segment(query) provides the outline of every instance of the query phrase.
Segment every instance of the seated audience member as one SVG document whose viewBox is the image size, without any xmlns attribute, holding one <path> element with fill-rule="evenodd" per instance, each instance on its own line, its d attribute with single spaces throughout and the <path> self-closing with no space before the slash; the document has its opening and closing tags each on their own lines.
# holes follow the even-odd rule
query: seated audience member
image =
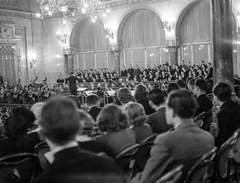
<svg viewBox="0 0 240 183">
<path fill-rule="evenodd" d="M 66 97 L 73 101 L 76 105 L 78 109 L 81 109 L 81 103 L 78 97 L 74 95 L 69 95 Z"/>
<path fill-rule="evenodd" d="M 197 98 L 198 103 L 199 105 L 199 107 L 196 112 L 195 116 L 196 116 L 201 113 L 203 112 L 207 112 L 212 109 L 212 102 L 206 95 L 206 91 L 208 86 L 208 82 L 203 79 L 197 79 L 196 81 L 195 79 L 194 89 L 194 93 Z"/>
<path fill-rule="evenodd" d="M 165 132 L 169 130 L 173 126 L 168 125 L 166 121 L 166 117 L 165 110 L 166 112 L 165 100 L 166 96 L 164 91 L 162 91 L 159 89 L 154 89 L 150 91 L 147 96 L 149 103 L 152 108 L 156 110 L 156 112 L 148 116 L 148 118 L 147 123 L 151 126 L 153 133 L 157 133 L 160 134 Z"/>
<path fill-rule="evenodd" d="M 91 116 L 87 113 L 81 110 L 78 110 L 78 114 L 79 114 L 81 130 L 79 131 L 77 136 L 76 139 L 81 148 L 82 148 L 85 150 L 87 150 L 96 153 L 104 153 L 109 156 L 114 157 L 114 153 L 112 149 L 104 144 L 101 143 L 97 141 L 94 141 L 92 137 L 94 125 L 94 122 Z"/>
<path fill-rule="evenodd" d="M 167 123 L 173 125 L 176 130 L 166 133 L 160 135 L 156 138 L 155 143 L 151 151 L 151 156 L 146 165 L 142 173 L 138 174 L 131 182 L 146 183 L 153 183 L 165 173 L 179 164 L 183 164 L 184 166 L 180 179 L 177 183 L 182 183 L 186 175 L 193 164 L 203 155 L 209 151 L 214 147 L 214 140 L 213 136 L 209 133 L 201 129 L 194 123 L 193 118 L 197 108 L 197 102 L 195 98 L 189 91 L 183 90 L 177 90 L 170 93 L 166 102 L 166 113 Z"/>
<path fill-rule="evenodd" d="M 119 101 L 121 106 L 122 105 L 123 105 L 133 100 L 133 96 L 132 96 L 130 91 L 126 88 L 120 88 L 117 93 L 117 98 Z"/>
<path fill-rule="evenodd" d="M 123 150 L 135 144 L 136 143 L 136 139 L 135 134 L 133 130 L 127 129 L 128 125 L 127 117 L 126 115 L 119 106 L 112 104 L 108 104 L 103 108 L 98 116 L 97 121 L 99 129 L 103 134 L 95 139 L 98 141 L 110 147 L 114 150 L 115 156 Z"/>
<path fill-rule="evenodd" d="M 97 95 L 93 94 L 92 94 L 88 96 L 87 96 L 86 100 L 86 104 L 87 104 L 89 110 L 88 111 L 88 112 L 92 117 L 94 120 L 95 122 L 97 118 L 97 117 L 101 110 L 100 106 L 99 108 L 100 104 L 99 97 Z"/>
<path fill-rule="evenodd" d="M 17 108 L 12 111 L 12 115 L 9 116 L 4 123 L 4 134 L 6 138 L 7 139 L 1 140 L 0 141 L 0 157 L 3 157 L 8 155 L 26 152 L 34 153 L 34 146 L 38 144 L 40 141 L 37 135 L 37 133 L 33 134 L 28 134 L 28 130 L 32 127 L 33 123 L 35 120 L 34 114 L 29 110 L 25 108 Z"/>
<path fill-rule="evenodd" d="M 180 88 L 180 86 L 175 82 L 169 82 L 167 88 L 167 92 L 168 94 L 172 91 L 181 89 Z"/>
<path fill-rule="evenodd" d="M 32 111 L 35 117 L 34 125 L 35 123 L 37 126 L 41 118 L 41 115 L 42 109 L 45 103 L 41 102 L 37 102 L 39 103 L 36 103 L 32 106 L 30 110 Z"/>
<path fill-rule="evenodd" d="M 186 90 L 187 88 L 186 82 L 183 80 L 178 80 L 177 83 L 179 86 L 181 90 Z"/>
<path fill-rule="evenodd" d="M 194 94 L 193 91 L 194 91 L 194 87 L 195 79 L 189 79 L 187 83 L 188 89 L 192 94 Z"/>
<path fill-rule="evenodd" d="M 146 114 L 149 115 L 155 112 L 155 110 L 151 108 L 151 107 L 148 102 L 147 97 L 147 89 L 144 85 L 140 84 L 136 86 L 135 91 L 134 97 L 136 102 L 142 104 L 142 105 L 144 108 Z"/>
<path fill-rule="evenodd" d="M 127 115 L 130 126 L 130 129 L 134 131 L 136 135 L 136 143 L 140 143 L 145 139 L 151 135 L 153 134 L 151 127 L 147 124 L 146 123 L 147 119 L 147 115 L 145 113 L 144 109 L 142 105 L 134 102 L 128 102 L 123 108 L 123 110 L 126 114 Z"/>
<path fill-rule="evenodd" d="M 219 106 L 219 110 L 217 114 L 218 124 L 218 136 L 216 142 L 217 146 L 220 147 L 240 126 L 240 106 L 232 101 L 231 98 L 232 91 L 229 85 L 225 83 L 219 83 L 214 86 L 213 91 L 214 96 L 214 101 L 217 106 Z"/>
<path fill-rule="evenodd" d="M 36 183 L 51 183 L 55 182 L 60 183 L 66 183 L 68 182 L 73 183 L 86 182 L 84 183 L 99 182 L 105 182 L 109 183 L 116 182 L 124 182 L 121 171 L 120 171 L 115 163 L 109 159 L 94 155 L 89 152 L 84 151 L 80 149 L 76 140 L 75 140 L 78 132 L 80 128 L 79 121 L 79 115 L 77 111 L 76 107 L 72 101 L 66 98 L 58 97 L 54 97 L 47 102 L 42 111 L 42 115 L 40 123 L 39 122 L 41 128 L 40 133 L 45 140 L 48 144 L 51 150 L 49 157 L 52 156 L 53 162 L 47 170 L 34 181 Z"/>
</svg>

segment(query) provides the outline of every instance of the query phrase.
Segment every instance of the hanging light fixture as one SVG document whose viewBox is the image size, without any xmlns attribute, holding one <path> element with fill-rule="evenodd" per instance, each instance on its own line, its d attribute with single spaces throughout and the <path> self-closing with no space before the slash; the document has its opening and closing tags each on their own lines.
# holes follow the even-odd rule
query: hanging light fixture
<svg viewBox="0 0 240 183">
<path fill-rule="evenodd" d="M 35 14 L 37 17 L 41 17 L 43 20 L 46 16 L 50 16 L 53 14 L 58 12 L 62 12 L 64 17 L 68 16 L 72 16 L 73 17 L 78 14 L 82 13 L 86 13 L 90 15 L 93 23 L 97 18 L 97 16 L 101 15 L 105 18 L 108 12 L 109 14 L 110 10 L 106 8 L 106 4 L 105 0 L 36 0 L 36 2 L 40 4 L 40 13 Z"/>
</svg>

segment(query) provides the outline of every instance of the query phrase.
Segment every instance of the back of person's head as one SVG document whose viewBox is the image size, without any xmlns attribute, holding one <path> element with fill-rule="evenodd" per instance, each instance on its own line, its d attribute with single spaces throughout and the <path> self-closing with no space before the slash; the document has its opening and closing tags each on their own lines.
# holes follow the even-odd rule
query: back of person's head
<svg viewBox="0 0 240 183">
<path fill-rule="evenodd" d="M 196 99 L 191 93 L 190 91 L 184 90 L 175 90 L 177 91 L 172 91 L 169 95 L 166 102 L 167 107 L 173 109 L 174 113 L 174 114 L 183 119 L 188 119 L 194 117 L 196 111 L 198 107 L 198 103 Z"/>
<path fill-rule="evenodd" d="M 74 95 L 69 95 L 66 97 L 73 101 L 76 105 L 78 109 L 81 109 L 81 105 L 80 101 L 78 97 Z"/>
<path fill-rule="evenodd" d="M 32 112 L 28 109 L 24 107 L 19 107 L 17 108 L 16 108 L 12 110 L 12 114 L 19 115 L 17 114 L 21 114 L 25 119 L 26 120 L 31 123 L 33 123 L 35 120 L 36 119 L 34 113 Z"/>
<path fill-rule="evenodd" d="M 147 94 L 147 87 L 141 84 L 140 84 L 136 86 L 135 91 L 134 97 L 137 102 L 144 100 L 146 100 Z"/>
<path fill-rule="evenodd" d="M 165 92 L 159 89 L 154 89 L 150 91 L 147 96 L 147 99 L 153 103 L 154 105 L 159 106 L 162 104 L 164 104 L 166 96 Z"/>
<path fill-rule="evenodd" d="M 78 112 L 80 120 L 79 122 L 80 122 L 81 129 L 78 134 L 80 135 L 84 135 L 91 136 L 94 125 L 94 123 L 93 119 L 89 114 L 82 110 L 78 110 Z"/>
<path fill-rule="evenodd" d="M 137 126 L 139 126 L 143 124 L 147 121 L 147 114 L 146 116 L 145 111 L 142 105 L 138 103 L 134 102 L 130 102 L 126 104 L 123 108 L 123 110 L 126 114 L 130 125 Z"/>
<path fill-rule="evenodd" d="M 87 96 L 86 100 L 86 104 L 89 106 L 97 106 L 99 102 L 99 98 L 96 94 L 92 94 L 88 96 Z"/>
<path fill-rule="evenodd" d="M 36 119 L 34 123 L 37 124 L 38 124 L 39 120 L 40 122 L 41 117 L 42 109 L 45 104 L 46 103 L 41 102 L 37 102 L 39 103 L 36 103 L 32 106 L 30 110 L 32 111 L 35 116 Z"/>
<path fill-rule="evenodd" d="M 169 82 L 167 88 L 167 92 L 168 94 L 173 91 L 175 90 L 179 90 L 180 88 L 180 86 L 175 82 Z"/>
<path fill-rule="evenodd" d="M 97 118 L 97 123 L 100 131 L 105 132 L 111 133 L 112 132 L 117 132 L 121 130 L 122 129 L 126 129 L 128 125 L 127 117 L 125 113 L 124 114 L 121 108 L 122 107 L 112 104 L 108 104 L 103 108 Z"/>
<path fill-rule="evenodd" d="M 124 104 L 128 103 L 128 102 L 132 101 L 133 97 L 131 94 L 131 92 L 126 88 L 120 88 L 117 93 L 117 97 L 120 102 Z"/>
<path fill-rule="evenodd" d="M 78 132 L 80 127 L 79 122 L 79 117 L 76 106 L 73 102 L 73 101 L 67 98 L 61 97 L 52 97 L 45 105 L 42 110 L 42 116 L 39 124 L 41 127 L 41 132 L 43 136 L 50 140 L 52 142 L 59 145 L 63 145 L 67 143 L 72 140 L 75 140 L 75 136 L 76 136 Z"/>
<path fill-rule="evenodd" d="M 179 85 L 180 89 L 186 89 L 187 87 L 186 82 L 185 81 L 181 79 L 182 80 L 178 80 L 177 83 Z"/>
<path fill-rule="evenodd" d="M 24 139 L 27 134 L 28 131 L 34 121 L 35 120 L 29 120 L 29 118 L 26 118 L 26 115 L 30 116 L 35 115 L 30 111 L 28 110 L 29 115 L 26 110 L 24 113 L 24 114 L 17 113 L 12 115 L 6 119 L 6 120 L 4 123 L 4 132 L 5 136 L 9 139 L 13 139 L 20 142 L 20 141 Z"/>
<path fill-rule="evenodd" d="M 208 82 L 203 79 L 199 79 L 195 80 L 195 84 L 194 82 L 195 87 L 199 87 L 200 90 L 206 92 L 208 87 Z"/>
<path fill-rule="evenodd" d="M 213 94 L 218 97 L 218 99 L 222 102 L 226 101 L 231 99 L 232 91 L 229 85 L 225 83 L 221 82 L 217 84 L 213 87 Z"/>
</svg>

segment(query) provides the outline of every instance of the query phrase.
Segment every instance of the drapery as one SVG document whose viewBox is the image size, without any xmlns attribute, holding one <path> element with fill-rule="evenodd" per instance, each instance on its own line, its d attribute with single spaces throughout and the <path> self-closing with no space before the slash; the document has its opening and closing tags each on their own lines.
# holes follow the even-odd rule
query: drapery
<svg viewBox="0 0 240 183">
<path fill-rule="evenodd" d="M 160 64 L 160 53 L 159 48 L 149 48 L 145 51 L 148 51 L 146 52 L 147 54 L 147 63 L 151 65 L 149 66 L 155 65 L 153 64 L 158 65 Z"/>
<path fill-rule="evenodd" d="M 148 10 L 139 10 L 130 17 L 126 23 L 123 32 L 122 37 L 123 47 L 125 48 L 144 47 L 151 46 L 160 45 L 165 43 L 164 36 L 164 31 L 163 26 L 160 20 L 156 14 L 155 13 Z"/>
<path fill-rule="evenodd" d="M 85 69 L 94 69 L 95 67 L 95 58 L 94 53 L 86 53 L 85 56 Z"/>
<path fill-rule="evenodd" d="M 205 0 L 198 3 L 194 6 L 188 10 L 188 11 L 184 16 L 181 22 L 179 30 L 180 40 L 180 44 L 186 43 L 207 42 L 212 41 L 211 24 L 211 17 L 210 12 L 211 14 L 210 7 L 210 0 Z"/>
<path fill-rule="evenodd" d="M 93 51 L 100 50 L 108 50 L 108 40 L 105 33 L 104 27 L 100 21 L 96 21 L 94 24 L 89 18 L 88 20 L 84 21 L 78 29 L 77 31 L 78 33 L 76 38 L 76 42 L 77 52 Z"/>
<path fill-rule="evenodd" d="M 138 67 L 145 67 L 145 55 L 144 53 L 145 49 L 134 49 L 133 52 L 134 68 L 136 64 L 140 66 Z"/>
</svg>

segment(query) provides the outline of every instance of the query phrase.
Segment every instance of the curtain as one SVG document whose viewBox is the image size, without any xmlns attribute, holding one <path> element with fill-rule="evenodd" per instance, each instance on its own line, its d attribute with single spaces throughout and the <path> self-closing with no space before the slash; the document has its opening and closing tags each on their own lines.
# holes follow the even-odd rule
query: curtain
<svg viewBox="0 0 240 183">
<path fill-rule="evenodd" d="M 83 54 L 81 53 L 82 54 L 78 54 L 78 62 L 79 68 L 83 70 L 84 69 L 84 65 Z M 77 67 L 77 69 L 78 69 L 78 68 Z"/>
<path fill-rule="evenodd" d="M 85 69 L 94 69 L 95 67 L 95 55 L 94 57 L 95 53 L 86 53 L 85 56 Z"/>
<path fill-rule="evenodd" d="M 211 14 L 210 7 L 210 0 L 205 0 L 198 3 L 193 7 L 188 10 L 181 22 L 180 29 L 179 27 L 180 41 L 182 43 L 186 43 L 203 42 L 207 42 L 212 41 L 211 24 L 211 17 L 210 12 Z"/>
<path fill-rule="evenodd" d="M 208 45 L 204 44 L 206 45 L 194 45 L 193 48 L 194 60 L 194 64 L 200 64 L 202 59 L 203 61 L 208 62 Z"/>
<path fill-rule="evenodd" d="M 76 38 L 76 42 L 77 52 L 93 51 L 100 50 L 108 50 L 108 39 L 106 39 L 106 35 L 105 32 L 104 27 L 100 21 L 97 21 L 94 23 L 89 19 L 87 20 L 81 24 L 81 26 L 77 29 L 78 35 Z"/>
<path fill-rule="evenodd" d="M 191 63 L 191 46 L 183 46 L 183 60 L 187 61 L 185 62 L 190 61 Z"/>
<path fill-rule="evenodd" d="M 125 48 L 144 47 L 151 46 L 160 45 L 165 43 L 164 36 L 165 35 L 162 23 L 158 16 L 155 13 L 148 10 L 140 10 L 132 15 L 128 20 L 124 28 L 122 36 L 123 46 Z"/>
<path fill-rule="evenodd" d="M 107 63 L 106 52 L 98 52 L 97 54 L 96 52 L 97 64 L 97 68 L 107 68 Z"/>
<path fill-rule="evenodd" d="M 162 51 L 161 55 L 162 59 L 162 63 L 165 64 L 167 61 L 169 64 L 169 49 L 167 48 L 163 48 Z"/>
<path fill-rule="evenodd" d="M 134 66 L 133 66 L 134 68 L 136 64 L 140 66 L 138 67 L 145 67 L 145 58 L 144 49 L 135 49 L 134 48 L 133 53 Z"/>
<path fill-rule="evenodd" d="M 131 50 L 127 49 L 129 50 L 124 50 L 125 54 L 125 61 L 126 65 L 124 65 L 128 68 L 130 63 L 131 65 L 132 63 L 132 61 Z"/>
</svg>

